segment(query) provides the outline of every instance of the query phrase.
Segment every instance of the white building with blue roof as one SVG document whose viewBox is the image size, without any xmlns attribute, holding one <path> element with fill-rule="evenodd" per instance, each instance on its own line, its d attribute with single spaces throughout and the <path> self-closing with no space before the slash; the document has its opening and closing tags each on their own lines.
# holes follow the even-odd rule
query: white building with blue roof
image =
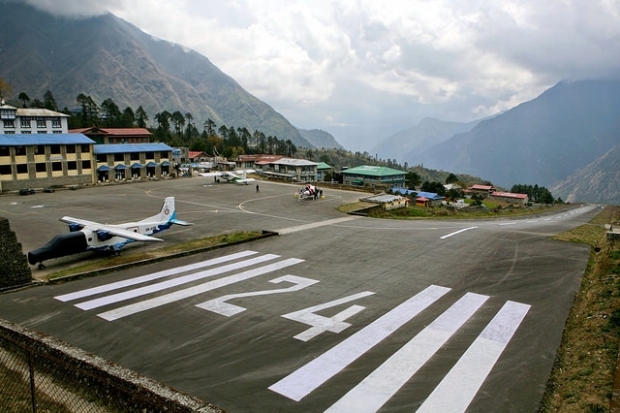
<svg viewBox="0 0 620 413">
<path fill-rule="evenodd" d="M 168 177 L 173 171 L 172 159 L 173 155 L 173 148 L 163 143 L 143 143 L 141 144 L 104 144 L 94 145 L 94 155 L 96 162 L 96 182 L 102 183 L 112 181 L 128 181 L 133 180 L 156 179 Z"/>
</svg>

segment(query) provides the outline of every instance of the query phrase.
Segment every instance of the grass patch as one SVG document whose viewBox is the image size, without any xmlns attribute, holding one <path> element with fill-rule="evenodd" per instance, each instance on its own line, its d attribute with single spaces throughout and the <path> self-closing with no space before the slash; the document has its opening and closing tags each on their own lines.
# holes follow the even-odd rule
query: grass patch
<svg viewBox="0 0 620 413">
<path fill-rule="evenodd" d="M 58 271 L 50 273 L 47 278 L 51 280 L 53 279 L 90 272 L 101 271 L 113 267 L 141 262 L 179 254 L 190 254 L 194 252 L 199 252 L 205 249 L 219 245 L 246 241 L 260 237 L 263 232 L 255 231 L 244 231 L 199 239 L 171 245 L 154 250 L 124 254 L 117 256 L 106 256 L 95 259 Z"/>
<path fill-rule="evenodd" d="M 539 412 L 543 413 L 558 412 L 576 413 L 589 412 L 608 412 L 613 391 L 615 371 L 617 361 L 620 329 L 620 276 L 614 270 L 620 266 L 620 245 L 607 243 L 604 224 L 615 222 L 620 213 L 620 208 L 616 206 L 608 206 L 589 223 L 554 237 L 559 240 L 584 243 L 591 246 L 592 250 L 586 271 L 565 326 L 563 337 Z"/>
</svg>

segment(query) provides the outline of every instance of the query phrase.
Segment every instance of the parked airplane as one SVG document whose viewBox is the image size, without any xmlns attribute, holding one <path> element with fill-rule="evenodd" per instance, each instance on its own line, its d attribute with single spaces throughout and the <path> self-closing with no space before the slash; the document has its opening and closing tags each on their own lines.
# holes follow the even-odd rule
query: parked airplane
<svg viewBox="0 0 620 413">
<path fill-rule="evenodd" d="M 170 228 L 173 224 L 187 226 L 193 224 L 176 219 L 175 202 L 174 197 L 167 197 L 159 213 L 153 216 L 139 221 L 120 224 L 104 224 L 66 216 L 59 219 L 69 225 L 69 232 L 57 235 L 41 248 L 28 252 L 28 260 L 31 265 L 38 264 L 38 269 L 44 269 L 43 261 L 88 251 L 108 251 L 118 255 L 121 248 L 132 241 L 155 242 L 160 242 L 164 240 L 150 236 Z"/>
<path fill-rule="evenodd" d="M 247 170 L 227 171 L 210 172 L 206 173 L 200 173 L 201 176 L 218 178 L 220 177 L 224 179 L 228 182 L 233 182 L 239 184 L 247 184 L 256 180 L 252 178 L 247 178 L 247 174 L 256 172 L 254 170 L 248 169 Z"/>
</svg>

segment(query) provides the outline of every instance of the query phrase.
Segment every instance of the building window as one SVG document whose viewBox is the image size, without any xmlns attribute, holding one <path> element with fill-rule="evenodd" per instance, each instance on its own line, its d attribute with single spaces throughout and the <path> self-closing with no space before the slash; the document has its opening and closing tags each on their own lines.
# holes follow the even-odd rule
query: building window
<svg viewBox="0 0 620 413">
<path fill-rule="evenodd" d="M 0 156 L 10 156 L 10 151 L 8 146 L 0 146 Z"/>
<path fill-rule="evenodd" d="M 51 124 L 52 122 L 52 128 L 61 128 L 61 122 L 60 118 L 52 118 Z"/>
<path fill-rule="evenodd" d="M 67 169 L 70 170 L 77 170 L 77 162 L 75 161 L 68 161 L 67 164 Z"/>
<path fill-rule="evenodd" d="M 61 150 L 60 145 L 51 145 L 50 148 L 50 153 L 53 154 L 61 154 Z"/>
<path fill-rule="evenodd" d="M 46 172 L 46 164 L 44 163 L 36 163 L 35 165 L 36 171 L 37 173 Z"/>
<path fill-rule="evenodd" d="M 76 150 L 75 145 L 66 145 L 66 153 L 72 153 L 70 154 L 76 153 Z"/>
<path fill-rule="evenodd" d="M 42 145 L 38 145 L 34 147 L 34 151 L 35 155 L 44 155 L 45 153 L 45 147 Z"/>
<path fill-rule="evenodd" d="M 28 172 L 27 164 L 17 164 L 16 166 L 18 175 L 19 174 L 27 174 Z"/>
<path fill-rule="evenodd" d="M 31 134 L 31 131 L 27 130 L 24 130 L 20 133 L 25 134 Z"/>
<path fill-rule="evenodd" d="M 15 156 L 25 156 L 26 154 L 26 148 L 23 146 L 15 146 L 14 148 L 15 152 Z"/>
<path fill-rule="evenodd" d="M 12 173 L 11 169 L 11 165 L 0 165 L 0 175 L 11 175 Z"/>
<path fill-rule="evenodd" d="M 5 134 L 10 135 L 16 134 L 15 133 L 15 131 L 5 131 Z"/>
<path fill-rule="evenodd" d="M 97 154 L 96 159 L 97 162 L 100 163 L 107 163 L 107 155 L 105 154 Z"/>
<path fill-rule="evenodd" d="M 115 153 L 114 156 L 114 161 L 116 162 L 120 162 L 124 161 L 124 153 Z"/>
<path fill-rule="evenodd" d="M 91 150 L 90 149 L 89 145 L 81 145 L 81 153 L 87 153 Z"/>
<path fill-rule="evenodd" d="M 140 159 L 140 154 L 137 152 L 134 152 L 130 153 L 130 160 L 133 161 L 139 161 Z"/>
<path fill-rule="evenodd" d="M 24 128 L 29 129 L 31 128 L 31 122 L 30 118 L 21 118 L 20 121 L 21 128 L 24 129 Z"/>
<path fill-rule="evenodd" d="M 91 161 L 89 160 L 84 160 L 86 161 L 82 161 L 82 169 L 91 169 Z"/>
<path fill-rule="evenodd" d="M 62 162 L 52 162 L 52 171 L 62 171 Z"/>
<path fill-rule="evenodd" d="M 63 132 L 61 131 L 55 130 L 54 129 L 53 134 L 60 134 Z"/>
<path fill-rule="evenodd" d="M 4 128 L 8 128 L 13 129 L 15 128 L 14 121 L 15 120 L 5 120 L 3 121 L 4 125 Z"/>
<path fill-rule="evenodd" d="M 37 118 L 36 122 L 37 124 L 37 128 L 42 129 L 40 128 L 45 128 L 47 127 L 46 123 L 46 119 L 44 118 Z"/>
<path fill-rule="evenodd" d="M 16 111 L 17 110 L 11 109 L 4 109 L 0 110 L 0 118 L 3 119 L 15 119 Z"/>
</svg>

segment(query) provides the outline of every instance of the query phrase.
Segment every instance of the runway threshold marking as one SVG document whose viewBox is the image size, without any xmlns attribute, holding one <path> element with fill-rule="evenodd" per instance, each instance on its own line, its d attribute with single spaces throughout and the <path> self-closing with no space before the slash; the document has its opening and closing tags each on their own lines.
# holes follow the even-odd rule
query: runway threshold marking
<svg viewBox="0 0 620 413">
<path fill-rule="evenodd" d="M 265 255 L 248 259 L 244 261 L 233 263 L 216 268 L 197 272 L 176 278 L 134 289 L 83 302 L 75 305 L 77 307 L 84 310 L 88 310 L 150 294 L 159 291 L 222 274 L 226 272 L 237 270 L 268 261 L 281 257 L 273 254 L 267 254 Z"/>
<path fill-rule="evenodd" d="M 161 271 L 130 279 L 107 284 L 101 286 L 53 297 L 60 301 L 65 302 L 87 297 L 139 284 L 151 281 L 173 275 L 215 265 L 256 254 L 259 252 L 248 250 L 196 263 Z"/>
<path fill-rule="evenodd" d="M 325 411 L 325 413 L 346 413 L 350 412 L 363 413 L 373 413 L 380 409 L 446 342 L 486 301 L 490 297 L 473 293 L 467 293 L 434 321 L 406 344 L 338 401 Z"/>
<path fill-rule="evenodd" d="M 96 315 L 108 321 L 112 321 L 121 318 L 140 312 L 201 294 L 209 291 L 252 278 L 297 264 L 304 261 L 301 259 L 291 258 L 282 261 L 242 272 L 177 291 L 118 308 L 105 312 Z"/>
<path fill-rule="evenodd" d="M 304 230 L 312 229 L 314 228 L 331 225 L 358 219 L 358 217 L 349 216 L 347 217 L 339 218 L 328 220 L 316 222 L 285 228 L 275 231 L 282 235 L 287 234 Z"/>
<path fill-rule="evenodd" d="M 453 236 L 473 229 L 477 229 L 479 227 L 468 227 L 448 234 L 441 237 L 439 238 L 442 239 L 442 240 Z"/>
<path fill-rule="evenodd" d="M 417 411 L 417 413 L 431 413 L 435 412 L 452 413 L 464 413 L 486 378 L 529 310 L 530 305 L 508 301 L 478 337 Z"/>
<path fill-rule="evenodd" d="M 269 389 L 295 401 L 299 401 L 339 372 L 414 317 L 431 304 L 451 290 L 446 287 L 432 285 L 396 307 L 342 342 L 271 386 Z"/>
</svg>

